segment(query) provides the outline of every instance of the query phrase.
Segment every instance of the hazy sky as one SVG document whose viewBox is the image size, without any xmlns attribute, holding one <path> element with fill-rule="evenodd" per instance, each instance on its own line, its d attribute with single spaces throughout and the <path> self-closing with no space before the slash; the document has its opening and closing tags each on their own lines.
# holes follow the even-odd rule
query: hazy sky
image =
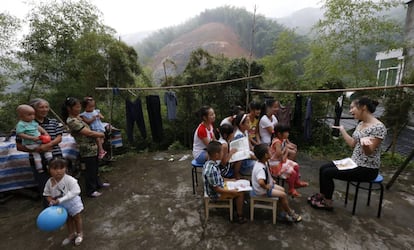
<svg viewBox="0 0 414 250">
<path fill-rule="evenodd" d="M 297 10 L 307 7 L 321 7 L 320 0 L 228 0 L 176 0 L 174 1 L 168 0 L 89 0 L 103 12 L 104 23 L 113 28 L 120 34 L 127 34 L 140 31 L 149 31 L 180 24 L 197 15 L 204 10 L 226 5 L 246 8 L 245 9 L 252 13 L 256 4 L 256 12 L 272 18 L 286 16 Z M 29 9 L 25 3 L 32 1 L 30 0 L 1 0 L 0 8 L 1 12 L 5 10 L 11 14 L 22 18 L 26 15 Z"/>
</svg>

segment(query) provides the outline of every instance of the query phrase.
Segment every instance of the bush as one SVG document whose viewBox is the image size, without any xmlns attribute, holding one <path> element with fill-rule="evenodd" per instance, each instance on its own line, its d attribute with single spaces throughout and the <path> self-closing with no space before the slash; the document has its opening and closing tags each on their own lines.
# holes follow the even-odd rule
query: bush
<svg viewBox="0 0 414 250">
<path fill-rule="evenodd" d="M 401 155 L 397 153 L 386 152 L 382 154 L 381 159 L 382 167 L 388 169 L 396 169 L 400 167 L 404 162 L 406 159 L 406 157 Z M 411 161 L 407 166 L 406 169 L 410 168 L 414 168 L 414 162 Z"/>
<path fill-rule="evenodd" d="M 184 150 L 187 148 L 178 141 L 174 141 L 168 148 L 168 150 L 172 151 L 175 150 Z"/>
</svg>

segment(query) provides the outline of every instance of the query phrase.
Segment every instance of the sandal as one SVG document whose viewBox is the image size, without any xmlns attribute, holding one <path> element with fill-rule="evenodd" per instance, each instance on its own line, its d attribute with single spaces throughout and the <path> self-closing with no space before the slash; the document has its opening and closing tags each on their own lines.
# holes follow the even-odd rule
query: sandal
<svg viewBox="0 0 414 250">
<path fill-rule="evenodd" d="M 293 197 L 291 198 L 301 197 L 301 195 L 296 189 L 293 189 L 289 190 L 289 194 Z"/>
<path fill-rule="evenodd" d="M 243 216 L 238 216 L 236 220 L 235 221 L 240 224 L 243 224 L 247 222 L 248 221 L 247 218 L 246 218 Z"/>
<path fill-rule="evenodd" d="M 319 200 L 323 199 L 323 197 L 321 193 L 317 193 L 313 194 L 314 195 L 308 197 L 307 200 L 307 201 L 310 205 L 313 201 L 321 201 Z"/>
<path fill-rule="evenodd" d="M 100 153 L 99 151 L 98 158 L 99 159 L 103 159 L 107 153 L 106 151 L 101 151 Z"/>
<path fill-rule="evenodd" d="M 66 238 L 63 240 L 61 245 L 64 246 L 68 245 L 69 244 L 76 238 L 76 234 L 72 234 L 70 235 Z"/>
<path fill-rule="evenodd" d="M 318 201 L 315 200 L 311 202 L 311 206 L 316 209 L 326 210 L 329 211 L 333 211 L 333 206 L 331 206 L 327 204 L 325 199 L 322 199 Z"/>
<path fill-rule="evenodd" d="M 83 234 L 78 234 L 76 238 L 75 239 L 75 245 L 78 246 L 82 243 L 83 239 Z"/>
<path fill-rule="evenodd" d="M 291 222 L 295 222 L 296 223 L 302 221 L 302 217 L 299 214 L 295 213 L 292 209 L 292 211 L 288 216 L 290 217 L 288 217 Z"/>
<path fill-rule="evenodd" d="M 100 153 L 99 151 L 98 158 L 99 160 L 100 158 L 100 160 L 104 158 L 107 153 L 106 151 L 101 151 Z"/>
<path fill-rule="evenodd" d="M 300 188 L 309 186 L 309 183 L 304 181 L 299 181 L 299 182 L 295 184 L 295 188 Z"/>
<path fill-rule="evenodd" d="M 277 214 L 277 221 L 281 222 L 290 223 L 294 222 L 298 222 L 302 221 L 302 217 L 294 212 L 295 211 L 291 210 L 290 214 L 289 214 L 285 212 L 281 212 Z"/>
</svg>

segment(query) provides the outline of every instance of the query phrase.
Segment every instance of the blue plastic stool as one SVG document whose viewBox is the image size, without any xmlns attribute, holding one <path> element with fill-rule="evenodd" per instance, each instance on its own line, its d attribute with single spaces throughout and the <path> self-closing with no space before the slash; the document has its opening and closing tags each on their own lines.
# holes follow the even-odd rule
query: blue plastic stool
<svg viewBox="0 0 414 250">
<path fill-rule="evenodd" d="M 368 182 L 356 182 L 348 181 L 347 184 L 345 199 L 345 205 L 347 204 L 349 189 L 349 185 L 351 184 L 356 187 L 355 192 L 354 202 L 353 206 L 352 215 L 355 215 L 356 206 L 357 202 L 359 188 L 363 189 L 364 190 L 368 190 L 367 206 L 369 206 L 370 205 L 371 193 L 372 190 L 380 190 L 380 194 L 378 210 L 377 217 L 380 218 L 381 214 L 383 198 L 384 188 L 382 183 L 383 181 L 383 176 L 379 174 L 378 175 L 375 180 Z M 361 187 L 360 184 L 363 183 L 369 183 L 369 187 Z M 373 184 L 378 184 L 380 188 L 373 189 Z"/>
<path fill-rule="evenodd" d="M 198 186 L 197 167 L 202 169 L 204 164 L 201 164 L 194 159 L 191 162 L 192 167 L 191 172 L 192 170 L 192 180 L 193 194 L 196 194 L 196 186 Z"/>
</svg>

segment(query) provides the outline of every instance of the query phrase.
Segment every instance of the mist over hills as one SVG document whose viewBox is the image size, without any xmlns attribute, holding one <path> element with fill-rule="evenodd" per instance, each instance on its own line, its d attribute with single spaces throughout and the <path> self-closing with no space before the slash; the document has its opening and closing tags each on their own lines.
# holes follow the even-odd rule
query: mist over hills
<svg viewBox="0 0 414 250">
<path fill-rule="evenodd" d="M 144 39 L 149 35 L 155 31 L 142 31 L 126 34 L 122 34 L 119 36 L 121 40 L 127 44 L 132 46 L 140 42 Z"/>
<path fill-rule="evenodd" d="M 276 18 L 275 20 L 279 23 L 287 27 L 288 28 L 295 29 L 296 33 L 300 34 L 301 35 L 308 35 L 314 25 L 322 18 L 324 13 L 322 9 L 318 8 L 305 8 L 298 11 L 297 11 L 286 17 L 280 18 Z"/>
</svg>

